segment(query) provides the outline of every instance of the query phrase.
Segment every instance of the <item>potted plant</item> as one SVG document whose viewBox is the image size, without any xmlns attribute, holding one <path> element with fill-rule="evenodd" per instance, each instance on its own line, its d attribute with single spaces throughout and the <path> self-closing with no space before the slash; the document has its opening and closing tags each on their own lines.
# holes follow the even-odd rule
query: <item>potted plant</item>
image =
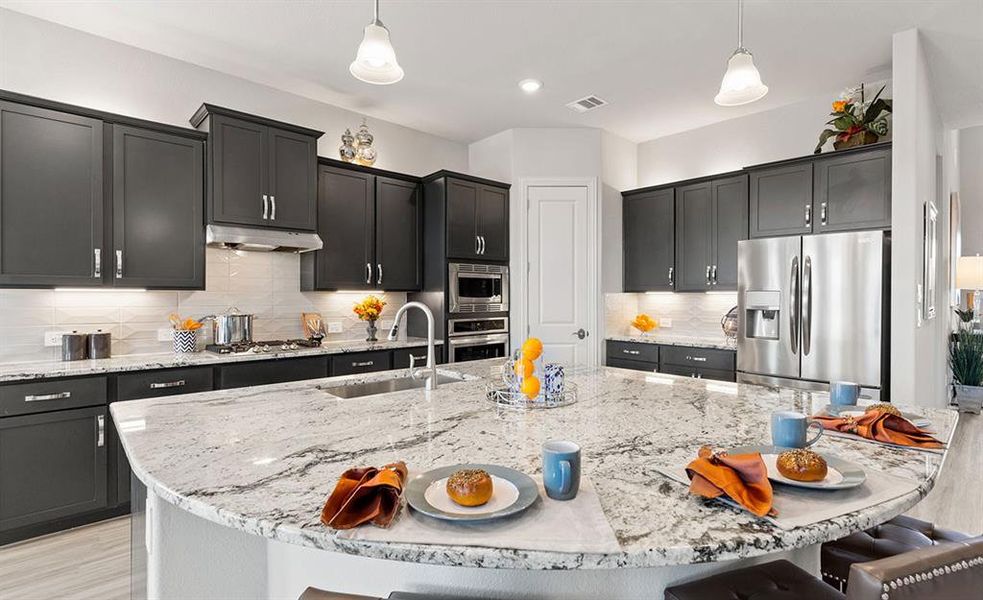
<svg viewBox="0 0 983 600">
<path fill-rule="evenodd" d="M 892 110 L 892 101 L 880 97 L 885 88 L 883 85 L 871 101 L 867 102 L 863 83 L 857 88 L 846 90 L 832 105 L 831 119 L 826 124 L 831 127 L 822 131 L 814 153 L 818 154 L 829 138 L 835 136 L 834 149 L 839 150 L 874 143 L 882 136 L 886 135 L 889 129 L 888 118 Z"/>
<path fill-rule="evenodd" d="M 964 329 L 972 329 L 975 313 L 972 308 L 963 309 L 955 308 L 954 311 L 957 315 L 959 317 L 960 327 Z"/>
<path fill-rule="evenodd" d="M 971 412 L 979 415 L 983 406 L 983 336 L 965 329 L 958 332 L 950 346 L 949 353 L 949 362 L 953 377 L 955 396 L 960 412 Z"/>
<path fill-rule="evenodd" d="M 360 320 L 367 322 L 367 337 L 366 341 L 372 342 L 377 341 L 377 331 L 376 322 L 379 318 L 386 302 L 374 295 L 370 295 L 354 305 L 353 311 Z"/>
</svg>

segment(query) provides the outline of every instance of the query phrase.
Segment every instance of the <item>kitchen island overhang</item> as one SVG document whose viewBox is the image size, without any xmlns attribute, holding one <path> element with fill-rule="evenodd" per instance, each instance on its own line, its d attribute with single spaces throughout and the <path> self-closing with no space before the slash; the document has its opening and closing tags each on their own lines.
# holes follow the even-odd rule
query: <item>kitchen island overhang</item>
<svg viewBox="0 0 983 600">
<path fill-rule="evenodd" d="M 471 380 L 438 388 L 343 400 L 327 395 L 322 387 L 401 375 L 397 373 L 337 378 L 113 404 L 113 413 L 135 476 L 147 487 L 150 510 L 148 578 L 152 598 L 204 589 L 219 580 L 253 589 L 254 595 L 280 597 L 317 584 L 340 591 L 385 594 L 394 589 L 446 590 L 461 595 L 520 598 L 537 587 L 562 597 L 590 597 L 591 590 L 620 590 L 615 597 L 635 597 L 630 589 L 653 589 L 705 573 L 736 566 L 735 560 L 769 560 L 781 556 L 817 572 L 818 544 L 881 523 L 915 505 L 931 488 L 945 455 L 827 436 L 818 447 L 867 466 L 919 481 L 917 491 L 856 512 L 805 527 L 785 531 L 764 520 L 688 496 L 686 488 L 660 475 L 655 466 L 688 461 L 703 442 L 727 448 L 765 441 L 768 436 L 767 415 L 776 408 L 819 409 L 822 395 L 785 389 L 708 382 L 604 368 L 574 370 L 570 375 L 581 395 L 575 405 L 546 411 L 515 412 L 496 408 L 484 399 L 485 383 L 498 380 L 501 359 L 453 366 Z M 405 460 L 414 471 L 467 461 L 503 464 L 530 474 L 538 473 L 540 442 L 552 438 L 574 439 L 584 448 L 584 470 L 596 489 L 606 517 L 620 542 L 620 552 L 599 554 L 423 544 L 394 544 L 344 540 L 318 522 L 319 509 L 341 472 L 349 467 Z M 195 564 L 205 576 L 198 582 L 167 558 L 180 547 L 183 553 L 202 552 Z M 930 416 L 947 442 L 953 432 L 957 414 L 939 409 Z M 354 581 L 343 575 L 365 568 L 376 575 Z M 596 572 L 559 578 L 549 571 Z M 242 573 L 267 573 L 262 583 Z M 241 556 L 235 564 L 221 559 L 224 555 Z"/>
</svg>

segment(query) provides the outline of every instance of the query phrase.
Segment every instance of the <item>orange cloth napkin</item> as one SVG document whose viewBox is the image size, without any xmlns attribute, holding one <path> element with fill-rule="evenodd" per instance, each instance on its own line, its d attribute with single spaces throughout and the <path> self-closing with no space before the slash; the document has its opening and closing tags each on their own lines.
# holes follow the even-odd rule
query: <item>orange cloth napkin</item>
<svg viewBox="0 0 983 600">
<path fill-rule="evenodd" d="M 777 514 L 772 507 L 773 490 L 767 476 L 767 469 L 759 453 L 732 455 L 724 453 L 714 453 L 707 445 L 699 450 L 699 457 L 686 466 L 686 471 L 691 481 L 690 492 L 708 498 L 716 498 L 724 494 L 757 516 L 773 515 Z"/>
<path fill-rule="evenodd" d="M 864 438 L 896 445 L 924 448 L 943 448 L 944 444 L 913 424 L 905 418 L 875 410 L 871 410 L 858 417 L 842 417 L 820 416 L 813 417 L 822 422 L 823 428 L 856 435 Z"/>
<path fill-rule="evenodd" d="M 403 486 L 407 476 L 407 469 L 404 462 L 396 462 L 379 469 L 372 467 L 353 468 L 343 473 L 323 508 L 321 514 L 321 523 L 336 529 L 351 529 L 367 522 L 383 528 L 388 527 L 400 510 Z"/>
</svg>

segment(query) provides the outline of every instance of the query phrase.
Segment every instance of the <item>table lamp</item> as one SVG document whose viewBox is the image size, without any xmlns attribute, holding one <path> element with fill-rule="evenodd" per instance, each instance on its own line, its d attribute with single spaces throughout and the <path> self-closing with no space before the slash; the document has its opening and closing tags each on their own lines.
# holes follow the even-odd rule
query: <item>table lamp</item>
<svg viewBox="0 0 983 600">
<path fill-rule="evenodd" d="M 956 278 L 955 287 L 962 290 L 970 290 L 967 298 L 969 307 L 973 308 L 976 321 L 980 318 L 980 308 L 978 305 L 980 298 L 980 290 L 983 289 L 983 256 L 967 256 L 959 257 L 956 266 Z"/>
</svg>

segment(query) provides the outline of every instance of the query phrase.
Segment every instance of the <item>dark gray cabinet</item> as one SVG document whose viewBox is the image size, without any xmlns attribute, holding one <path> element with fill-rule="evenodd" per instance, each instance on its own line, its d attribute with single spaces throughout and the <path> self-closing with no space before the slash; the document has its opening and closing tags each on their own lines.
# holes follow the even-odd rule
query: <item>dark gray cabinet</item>
<svg viewBox="0 0 983 600">
<path fill-rule="evenodd" d="M 509 195 L 507 190 L 486 185 L 479 185 L 478 190 L 477 217 L 477 234 L 481 242 L 480 253 L 480 259 L 487 260 L 506 261 L 509 256 Z"/>
<path fill-rule="evenodd" d="M 351 353 L 331 357 L 331 375 L 335 376 L 384 371 L 392 368 L 392 353 L 388 351 L 370 351 L 366 352 Z"/>
<path fill-rule="evenodd" d="M 504 261 L 508 259 L 508 226 L 508 189 L 501 188 L 471 181 L 453 178 L 448 178 L 446 185 L 447 254 L 448 258 Z"/>
<path fill-rule="evenodd" d="M 324 243 L 323 249 L 302 255 L 301 287 L 305 290 L 339 290 L 382 289 L 392 291 L 418 291 L 422 284 L 422 212 L 420 187 L 417 182 L 378 175 L 359 169 L 322 165 L 319 169 L 317 230 Z"/>
<path fill-rule="evenodd" d="M 213 367 L 186 367 L 188 368 L 164 369 L 144 372 L 120 374 L 117 378 L 117 392 L 116 397 L 119 401 L 186 394 L 213 390 Z"/>
<path fill-rule="evenodd" d="M 253 361 L 222 365 L 218 369 L 217 389 L 227 389 L 287 382 L 327 377 L 328 373 L 328 361 L 326 356 L 283 359 L 266 361 Z"/>
<path fill-rule="evenodd" d="M 68 113 L 4 101 L 0 101 L 0 285 L 10 287 L 97 286 L 102 284 L 102 271 L 111 265 L 103 240 L 103 124 L 100 120 Z"/>
<path fill-rule="evenodd" d="M 711 182 L 698 183 L 676 188 L 675 227 L 675 291 L 708 291 L 712 284 L 712 212 Z"/>
<path fill-rule="evenodd" d="M 712 247 L 711 251 L 712 267 L 711 278 L 712 290 L 736 290 L 738 263 L 737 257 L 738 241 L 748 239 L 748 178 L 746 174 L 733 177 L 711 180 L 712 228 L 710 236 Z"/>
<path fill-rule="evenodd" d="M 814 164 L 815 211 L 817 213 L 813 232 L 818 233 L 862 229 L 889 228 L 891 224 L 891 155 L 889 148 L 818 159 Z"/>
<path fill-rule="evenodd" d="M 105 405 L 0 419 L 0 532 L 7 531 L 105 508 L 107 504 L 107 473 L 106 432 L 108 416 Z"/>
<path fill-rule="evenodd" d="M 675 266 L 674 188 L 666 188 L 623 196 L 623 235 L 624 291 L 629 292 L 660 291 L 673 291 L 675 281 Z"/>
<path fill-rule="evenodd" d="M 756 238 L 807 234 L 812 232 L 813 212 L 813 165 L 810 161 L 788 165 L 749 171 L 749 187 L 750 191 L 749 204 L 750 213 L 749 234 L 751 238 Z"/>
<path fill-rule="evenodd" d="M 410 357 L 413 357 L 415 367 L 423 367 L 426 363 L 427 349 L 425 346 L 417 348 L 409 348 L 393 350 L 392 355 L 392 363 L 391 368 L 396 369 L 405 368 L 409 368 L 410 364 Z M 444 364 L 443 347 L 438 344 L 435 348 L 435 359 L 438 364 Z"/>
<path fill-rule="evenodd" d="M 163 288 L 170 289 L 204 289 L 204 144 L 201 140 L 127 126 L 113 125 L 112 207 L 113 219 L 111 280 L 116 287 Z"/>
<path fill-rule="evenodd" d="M 317 141 L 322 132 L 296 126 L 204 103 L 191 119 L 192 126 L 208 129 L 209 135 L 209 168 L 210 180 L 208 217 L 210 222 L 259 227 L 312 231 L 316 228 L 317 178 Z"/>
<path fill-rule="evenodd" d="M 727 350 L 635 342 L 627 342 L 607 340 L 606 365 L 612 367 L 662 373 L 687 377 L 728 381 L 736 381 L 736 351 Z"/>
</svg>

